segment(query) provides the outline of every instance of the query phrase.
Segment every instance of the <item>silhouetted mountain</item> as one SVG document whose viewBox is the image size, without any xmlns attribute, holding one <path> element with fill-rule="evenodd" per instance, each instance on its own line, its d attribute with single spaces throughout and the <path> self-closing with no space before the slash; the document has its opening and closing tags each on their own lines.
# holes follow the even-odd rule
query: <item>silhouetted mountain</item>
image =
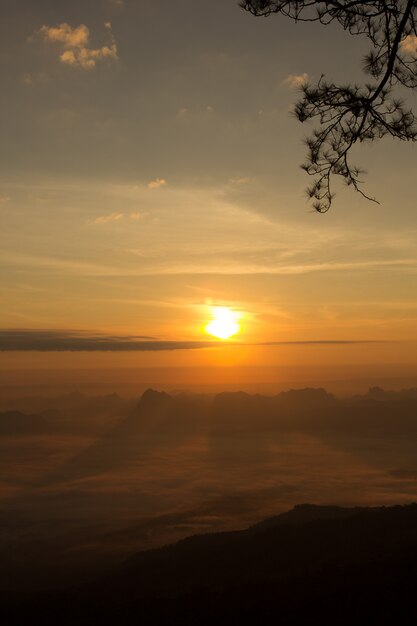
<svg viewBox="0 0 417 626">
<path fill-rule="evenodd" d="M 302 504 L 296 506 L 288 512 L 264 520 L 252 526 L 252 530 L 260 531 L 279 526 L 289 524 L 304 524 L 310 522 L 321 520 L 330 520 L 343 519 L 364 511 L 377 511 L 381 510 L 377 508 L 361 507 L 350 508 L 334 506 L 326 506 L 310 504 Z"/>
<path fill-rule="evenodd" d="M 357 396 L 358 399 L 369 399 L 379 401 L 387 401 L 387 400 L 400 402 L 414 399 L 415 401 L 417 398 L 417 388 L 404 389 L 400 391 L 385 390 L 378 386 L 370 387 L 368 391 L 364 396 Z"/>
<path fill-rule="evenodd" d="M 301 506 L 278 518 L 269 517 L 301 501 L 333 503 L 408 502 L 415 500 L 417 480 L 417 396 L 413 390 L 387 392 L 377 389 L 357 398 L 335 398 L 323 390 L 299 389 L 272 396 L 231 393 L 212 395 L 176 394 L 147 390 L 140 400 L 120 404 L 117 396 L 90 399 L 79 394 L 64 397 L 57 416 L 51 406 L 47 417 L 37 410 L 20 411 L 50 421 L 52 431 L 41 436 L 2 436 L 0 460 L 0 589 L 5 580 L 11 589 L 31 591 L 88 580 L 108 562 L 109 568 L 136 551 L 168 544 L 195 533 L 243 528 L 263 518 L 271 518 L 249 531 L 253 534 L 292 523 L 310 523 L 345 517 L 345 510 Z M 72 402 L 83 409 L 73 411 L 64 408 Z M 115 409 L 100 411 L 107 401 Z"/>
<path fill-rule="evenodd" d="M 128 463 L 141 460 L 157 450 L 169 448 L 174 449 L 197 436 L 207 438 L 209 459 L 216 464 L 257 463 L 271 459 L 271 444 L 285 432 L 308 434 L 322 439 L 329 444 L 358 455 L 379 454 L 377 442 L 384 455 L 386 447 L 383 438 L 387 436 L 417 436 L 417 398 L 410 392 L 387 392 L 371 390 L 364 396 L 346 400 L 337 399 L 323 389 L 306 388 L 286 391 L 274 396 L 251 395 L 243 392 L 226 392 L 211 396 L 183 394 L 175 396 L 151 389 L 146 390 L 133 409 L 93 443 L 66 463 L 52 475 L 43 477 L 45 481 L 69 480 L 95 473 L 108 472 Z M 374 448 L 371 452 L 362 445 L 364 438 L 372 438 Z M 118 403 L 118 396 L 109 396 L 110 404 Z M 359 439 L 361 444 L 353 447 L 351 439 Z M 406 468 L 412 467 L 411 458 L 406 458 Z M 96 399 L 90 404 L 95 406 Z"/>
<path fill-rule="evenodd" d="M 59 468 L 59 471 L 44 477 L 44 482 L 51 482 L 74 479 L 91 474 L 113 471 L 119 467 L 144 458 L 153 450 L 169 445 L 173 447 L 184 438 L 192 435 L 196 403 L 201 402 L 196 396 L 173 398 L 164 392 L 148 389 L 144 393 L 132 411 L 112 428 L 94 442 Z"/>
<path fill-rule="evenodd" d="M 275 519 L 275 524 L 263 523 L 244 531 L 194 536 L 167 547 L 135 554 L 110 575 L 94 583 L 64 593 L 0 598 L 3 623 L 16 625 L 33 623 L 33 615 L 42 625 L 97 624 L 144 624 L 158 626 L 171 624 L 212 626 L 238 623 L 249 620 L 253 623 L 350 625 L 371 623 L 404 625 L 415 623 L 416 612 L 414 594 L 417 571 L 417 504 L 413 505 L 364 509 L 348 509 L 303 505 Z"/>
<path fill-rule="evenodd" d="M 124 414 L 126 410 L 131 408 L 132 401 L 121 397 L 115 393 L 99 396 L 89 396 L 79 392 L 72 392 L 64 394 L 50 397 L 44 396 L 35 396 L 21 397 L 14 400 L 6 398 L 0 398 L 0 410 L 18 410 L 25 413 L 28 412 L 39 414 L 43 414 L 47 411 L 53 410 L 54 411 L 58 410 L 64 416 L 70 413 L 72 418 L 75 413 L 95 414 L 99 412 L 103 415 L 120 414 Z"/>
<path fill-rule="evenodd" d="M 145 411 L 152 411 L 164 408 L 171 400 L 171 396 L 164 392 L 160 392 L 152 389 L 147 389 L 143 394 L 140 399 L 136 410 Z"/>
<path fill-rule="evenodd" d="M 280 393 L 277 397 L 279 400 L 289 402 L 316 404 L 331 403 L 335 402 L 335 397 L 322 388 L 305 388 L 303 389 L 292 389 Z"/>
<path fill-rule="evenodd" d="M 0 436 L 31 435 L 37 435 L 49 432 L 51 429 L 50 425 L 46 419 L 39 415 L 26 414 L 19 411 L 9 411 L 0 413 Z"/>
</svg>

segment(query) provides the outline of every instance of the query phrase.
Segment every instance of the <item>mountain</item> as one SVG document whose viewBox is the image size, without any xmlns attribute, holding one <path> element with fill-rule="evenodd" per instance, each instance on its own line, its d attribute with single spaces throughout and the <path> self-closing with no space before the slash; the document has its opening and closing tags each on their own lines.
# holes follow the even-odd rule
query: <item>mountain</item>
<svg viewBox="0 0 417 626">
<path fill-rule="evenodd" d="M 181 394 L 173 395 L 151 389 L 146 390 L 131 411 L 98 437 L 93 443 L 45 478 L 44 482 L 66 481 L 114 471 L 131 463 L 143 462 L 151 456 L 168 449 L 172 451 L 198 438 L 207 440 L 207 455 L 212 466 L 217 468 L 241 464 L 246 466 L 274 460 L 271 444 L 279 442 L 283 433 L 299 433 L 321 439 L 327 445 L 363 457 L 367 462 L 371 459 L 395 469 L 415 471 L 415 439 L 417 442 L 417 421 L 416 417 L 417 397 L 412 391 L 398 393 L 370 390 L 370 395 L 347 400 L 338 399 L 324 390 L 307 388 L 287 391 L 274 396 L 251 395 L 243 392 L 225 392 L 214 396 Z M 388 458 L 387 437 L 397 440 L 402 451 L 408 441 L 411 448 L 400 455 L 404 465 L 396 468 L 399 460 Z M 375 393 L 380 400 L 374 400 Z"/>
<path fill-rule="evenodd" d="M 17 625 L 33 622 L 34 614 L 43 625 L 129 624 L 200 626 L 235 624 L 243 621 L 256 624 L 278 623 L 285 625 L 306 624 L 343 625 L 376 623 L 405 625 L 415 623 L 416 613 L 414 594 L 417 571 L 417 504 L 403 506 L 348 509 L 303 505 L 275 519 L 275 524 L 260 524 L 242 531 L 195 536 L 166 547 L 136 554 L 111 573 L 95 583 L 61 593 L 13 598 L 4 594 L 0 601 L 2 623 Z"/>
<path fill-rule="evenodd" d="M 171 400 L 171 396 L 165 392 L 161 392 L 148 388 L 143 394 L 140 399 L 136 408 L 136 410 L 143 411 L 155 411 L 159 409 L 163 409 Z"/>
<path fill-rule="evenodd" d="M 51 429 L 50 425 L 44 417 L 34 414 L 26 414 L 19 411 L 8 411 L 0 413 L 0 436 L 33 435 L 43 434 L 49 432 Z"/>
<path fill-rule="evenodd" d="M 381 509 L 366 507 L 358 507 L 350 508 L 334 506 L 326 506 L 310 504 L 301 504 L 296 506 L 289 511 L 262 521 L 254 525 L 248 530 L 257 531 L 261 531 L 288 524 L 303 524 L 320 520 L 330 520 L 343 519 L 355 515 L 364 511 L 378 511 Z"/>
</svg>

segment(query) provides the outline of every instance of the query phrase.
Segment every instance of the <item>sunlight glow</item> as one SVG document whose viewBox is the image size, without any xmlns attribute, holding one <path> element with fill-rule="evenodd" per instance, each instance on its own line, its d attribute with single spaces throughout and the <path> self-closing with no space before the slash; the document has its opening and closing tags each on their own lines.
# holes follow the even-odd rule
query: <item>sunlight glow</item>
<svg viewBox="0 0 417 626">
<path fill-rule="evenodd" d="M 205 331 L 209 334 L 219 339 L 227 339 L 237 334 L 241 329 L 238 321 L 241 315 L 237 312 L 225 307 L 210 307 L 213 319 L 205 326 Z"/>
</svg>

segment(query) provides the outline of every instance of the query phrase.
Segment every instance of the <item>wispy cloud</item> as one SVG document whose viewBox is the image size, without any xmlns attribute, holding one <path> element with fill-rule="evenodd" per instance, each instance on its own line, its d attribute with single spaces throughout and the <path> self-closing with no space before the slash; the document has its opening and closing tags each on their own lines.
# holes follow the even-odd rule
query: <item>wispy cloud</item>
<svg viewBox="0 0 417 626">
<path fill-rule="evenodd" d="M 102 261 L 94 262 L 88 259 L 81 260 L 56 256 L 40 256 L 32 254 L 13 254 L 1 255 L 1 261 L 5 265 L 41 270 L 54 274 L 119 277 L 124 276 L 159 276 L 192 275 L 246 276 L 253 275 L 300 275 L 321 272 L 377 271 L 417 273 L 417 258 L 403 259 L 377 260 L 364 259 L 356 261 L 336 262 L 305 262 L 294 259 L 294 263 L 283 263 L 279 260 L 267 262 L 261 258 L 247 258 L 246 251 L 236 250 L 236 258 L 230 255 L 220 254 L 206 255 L 206 259 L 203 263 L 199 254 L 190 254 L 174 261 L 169 255 L 149 256 L 143 253 L 139 254 L 142 260 L 139 267 L 137 263 L 138 254 L 131 251 L 131 257 L 123 257 L 119 266 Z"/>
<path fill-rule="evenodd" d="M 33 87 L 39 84 L 46 84 L 49 79 L 48 75 L 44 72 L 32 73 L 26 72 L 21 75 L 21 82 L 25 85 L 29 87 Z"/>
<path fill-rule="evenodd" d="M 251 183 L 252 181 L 252 179 L 250 177 L 246 176 L 242 176 L 240 177 L 230 178 L 228 182 L 231 184 L 236 185 L 246 185 Z"/>
<path fill-rule="evenodd" d="M 37 351 L 46 352 L 69 351 L 81 352 L 92 351 L 96 352 L 109 351 L 164 351 L 198 349 L 224 345 L 213 341 L 173 341 L 159 340 L 153 337 L 145 336 L 119 336 L 89 333 L 80 331 L 61 330 L 0 329 L 0 351 Z"/>
<path fill-rule="evenodd" d="M 193 341 L 161 340 L 154 337 L 146 336 L 127 335 L 121 336 L 70 330 L 43 330 L 21 329 L 5 329 L 0 331 L 0 351 L 14 351 L 25 352 L 29 351 L 52 352 L 66 351 L 71 352 L 98 352 L 111 351 L 115 352 L 140 351 L 158 351 L 191 350 L 221 347 L 232 344 L 226 342 L 212 341 Z M 336 340 L 315 340 L 313 341 L 276 341 L 248 344 L 236 343 L 232 345 L 239 346 L 247 345 L 256 346 L 318 345 L 341 345 L 382 343 L 378 341 Z"/>
<path fill-rule="evenodd" d="M 307 83 L 309 79 L 309 75 L 306 73 L 302 73 L 304 74 L 291 74 L 286 77 L 283 82 L 285 84 L 293 88 L 298 88 Z"/>
<path fill-rule="evenodd" d="M 215 112 L 215 108 L 211 105 L 202 105 L 204 106 L 190 108 L 185 106 L 178 109 L 177 114 L 178 119 L 184 119 L 188 118 L 191 119 L 195 119 L 207 117 L 213 115 Z"/>
<path fill-rule="evenodd" d="M 5 239 L 0 254 L 0 262 L 9 271 L 38 276 L 39 280 L 46 280 L 46 275 L 79 275 L 96 277 L 168 275 L 300 275 L 324 273 L 341 275 L 345 272 L 375 272 L 403 276 L 402 281 L 417 271 L 415 248 L 416 234 L 415 230 L 385 229 L 376 236 L 373 229 L 362 228 L 361 232 L 346 226 L 340 230 L 329 224 L 316 224 L 315 218 L 302 225 L 270 220 L 262 214 L 247 210 L 240 200 L 234 200 L 231 194 L 253 186 L 226 182 L 221 189 L 204 188 L 190 189 L 174 185 L 149 191 L 147 183 L 138 185 L 100 185 L 87 189 L 81 181 L 74 187 L 29 188 L 30 197 L 41 196 L 55 201 L 47 200 L 50 211 L 34 219 L 29 203 L 26 214 L 17 213 L 13 218 L 29 244 L 23 250 L 13 231 L 9 240 Z M 66 222 L 57 221 L 53 210 L 58 200 L 72 209 L 61 213 Z M 16 190 L 8 183 L 3 188 L 3 195 L 13 196 L 11 207 L 15 205 Z M 104 238 L 97 249 L 88 239 L 91 232 Z M 74 237 L 81 237 L 76 257 L 70 239 Z M 107 232 L 113 229 L 121 235 L 109 242 Z M 238 171 L 235 180 L 246 174 Z M 54 227 L 54 236 L 45 237 Z M 2 211 L 9 207 L 7 203 L 1 206 Z M 34 247 L 34 233 L 38 243 Z"/>
<path fill-rule="evenodd" d="M 189 111 L 190 110 L 186 107 L 182 107 L 178 110 L 177 115 L 180 118 L 184 118 L 188 115 Z"/>
<path fill-rule="evenodd" d="M 118 221 L 124 219 L 124 213 L 113 212 L 113 213 L 96 217 L 93 221 L 96 224 L 101 224 Z"/>
<path fill-rule="evenodd" d="M 154 189 L 158 189 L 162 187 L 167 186 L 167 180 L 163 178 L 157 178 L 153 180 L 151 180 L 148 184 L 148 188 L 154 190 Z"/>
<path fill-rule="evenodd" d="M 45 42 L 52 44 L 57 44 L 61 49 L 59 56 L 60 61 L 64 64 L 81 68 L 86 70 L 93 69 L 99 61 L 110 59 L 116 60 L 118 56 L 117 46 L 110 22 L 104 24 L 109 39 L 108 44 L 98 48 L 94 48 L 90 47 L 90 30 L 84 23 L 74 28 L 67 23 L 62 23 L 57 26 L 51 26 L 43 25 L 38 32 Z"/>
<path fill-rule="evenodd" d="M 277 346 L 300 345 L 342 345 L 371 344 L 390 343 L 385 340 L 368 340 L 322 340 L 280 341 L 274 341 L 250 344 L 256 346 Z"/>
<path fill-rule="evenodd" d="M 137 211 L 133 211 L 129 213 L 119 212 L 114 212 L 98 216 L 89 222 L 96 225 L 105 224 L 113 222 L 120 222 L 126 219 L 137 221 L 142 220 L 147 214 L 142 212 Z"/>
</svg>

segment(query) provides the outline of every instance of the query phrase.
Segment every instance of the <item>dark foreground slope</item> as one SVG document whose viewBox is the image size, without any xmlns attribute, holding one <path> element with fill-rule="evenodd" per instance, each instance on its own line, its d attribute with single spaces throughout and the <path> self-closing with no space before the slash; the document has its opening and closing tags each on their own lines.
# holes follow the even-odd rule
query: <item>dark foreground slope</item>
<svg viewBox="0 0 417 626">
<path fill-rule="evenodd" d="M 367 509 L 347 509 L 303 505 L 288 513 L 243 531 L 191 537 L 172 546 L 136 554 L 115 571 L 93 584 L 61 593 L 24 596 L 2 594 L 0 619 L 3 625 L 34 624 L 53 625 L 86 624 L 125 624 L 198 626 L 237 624 L 244 620 L 257 624 L 363 624 L 415 624 L 417 620 L 415 593 L 417 578 L 417 505 Z"/>
</svg>

